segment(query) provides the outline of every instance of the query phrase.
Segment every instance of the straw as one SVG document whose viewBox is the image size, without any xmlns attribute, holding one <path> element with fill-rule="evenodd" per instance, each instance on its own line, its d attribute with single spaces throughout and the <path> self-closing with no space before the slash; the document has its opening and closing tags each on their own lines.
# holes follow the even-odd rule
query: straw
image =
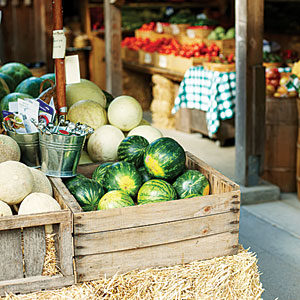
<svg viewBox="0 0 300 300">
<path fill-rule="evenodd" d="M 111 278 L 104 278 L 94 281 L 79 284 L 52 291 L 46 291 L 24 295 L 8 295 L 4 300 L 49 299 L 134 299 L 158 299 L 162 300 L 177 299 L 234 299 L 241 300 L 260 299 L 263 292 L 257 265 L 257 259 L 255 254 L 241 248 L 237 255 L 223 257 L 202 261 L 196 261 L 189 264 L 163 268 L 151 268 L 144 270 L 136 270 L 123 274 L 117 274 Z"/>
</svg>

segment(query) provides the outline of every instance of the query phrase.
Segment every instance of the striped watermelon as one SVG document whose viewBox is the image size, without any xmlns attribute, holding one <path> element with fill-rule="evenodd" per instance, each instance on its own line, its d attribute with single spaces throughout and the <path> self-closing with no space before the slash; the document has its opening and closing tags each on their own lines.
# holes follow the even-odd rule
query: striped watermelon
<svg viewBox="0 0 300 300">
<path fill-rule="evenodd" d="M 177 178 L 173 184 L 173 186 L 178 194 L 179 198 L 183 199 L 192 197 L 195 197 L 195 195 L 199 195 L 203 196 L 204 195 L 208 195 L 210 190 L 209 183 L 206 177 L 200 172 L 196 170 L 187 170 L 187 171 Z"/>
<path fill-rule="evenodd" d="M 39 96 L 40 92 L 40 86 L 42 82 L 42 79 L 35 77 L 31 77 L 24 80 L 16 87 L 15 92 L 23 93 L 28 94 L 35 98 L 36 98 Z"/>
<path fill-rule="evenodd" d="M 173 138 L 163 137 L 158 139 L 153 142 L 146 148 L 144 158 L 144 164 L 148 172 L 154 177 L 167 180 L 171 180 L 176 177 L 184 170 L 186 158 L 184 149 Z"/>
<path fill-rule="evenodd" d="M 138 195 L 137 200 L 138 204 L 143 204 L 159 202 L 168 201 L 177 199 L 177 195 L 175 190 L 172 186 L 172 185 L 165 181 L 160 179 L 152 179 L 143 184 L 138 193 Z"/>
<path fill-rule="evenodd" d="M 75 176 L 67 179 L 65 183 L 70 192 L 72 193 L 72 191 L 76 186 L 81 184 L 84 179 L 88 180 L 88 178 L 81 174 L 79 174 Z"/>
<path fill-rule="evenodd" d="M 9 89 L 10 93 L 14 91 L 16 86 L 14 81 L 12 77 L 6 74 L 2 73 L 0 73 L 0 79 L 1 77 L 0 81 L 1 83 L 1 79 L 4 80 L 7 85 Z"/>
<path fill-rule="evenodd" d="M 134 135 L 126 138 L 121 142 L 118 148 L 118 159 L 121 160 L 129 162 L 134 163 L 137 168 L 143 164 L 143 160 L 144 154 L 146 148 L 149 144 L 147 140 L 144 137 L 136 135 Z"/>
<path fill-rule="evenodd" d="M 104 189 L 99 183 L 94 180 L 86 178 L 81 177 L 77 177 L 77 180 L 75 180 L 71 181 L 66 184 L 70 191 L 84 211 L 92 211 L 97 210 L 98 204 L 101 198 L 104 194 Z"/>
<path fill-rule="evenodd" d="M 99 210 L 103 210 L 113 208 L 117 208 L 131 206 L 135 205 L 133 200 L 132 199 L 126 192 L 119 190 L 112 190 L 105 194 L 100 200 L 97 209 Z"/>
<path fill-rule="evenodd" d="M 43 81 L 46 80 L 50 80 L 54 83 L 52 84 L 55 84 L 55 73 L 48 73 L 43 75 L 39 78 Z M 44 82 L 43 86 L 43 90 L 45 90 L 49 88 L 50 86 L 51 88 L 51 83 L 49 81 L 45 81 L 47 82 Z"/>
<path fill-rule="evenodd" d="M 121 190 L 125 192 L 132 197 L 136 195 L 142 183 L 142 179 L 141 176 L 135 167 L 134 164 L 122 161 L 121 162 L 117 162 L 113 164 L 108 168 L 104 178 L 104 185 L 108 191 L 115 190 Z"/>
<path fill-rule="evenodd" d="M 27 78 L 32 76 L 32 74 L 30 70 L 23 64 L 14 62 L 12 62 L 4 65 L 0 68 L 0 72 L 10 76 L 11 77 L 12 77 L 16 85 L 16 87 L 19 83 Z"/>
<path fill-rule="evenodd" d="M 113 163 L 114 162 L 107 162 L 98 166 L 94 171 L 92 175 L 92 179 L 96 180 L 96 181 L 102 185 L 104 185 L 104 177 L 108 169 Z"/>
<path fill-rule="evenodd" d="M 139 168 L 138 171 L 140 174 L 142 178 L 142 183 L 144 183 L 149 180 L 153 179 L 153 178 L 148 172 L 144 166 L 143 166 Z"/>
</svg>

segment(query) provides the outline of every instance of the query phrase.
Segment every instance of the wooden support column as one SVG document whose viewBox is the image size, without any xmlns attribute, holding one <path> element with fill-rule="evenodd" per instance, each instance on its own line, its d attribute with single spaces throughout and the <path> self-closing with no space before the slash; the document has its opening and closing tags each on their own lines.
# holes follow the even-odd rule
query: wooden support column
<svg viewBox="0 0 300 300">
<path fill-rule="evenodd" d="M 105 39 L 106 47 L 105 51 L 106 57 L 106 88 L 108 92 L 112 93 L 113 96 L 118 96 L 122 94 L 122 71 L 121 48 L 121 41 L 122 37 L 121 28 L 121 12 L 119 8 L 110 3 L 114 1 L 104 0 L 104 4 L 105 10 L 104 9 L 105 17 Z"/>
<path fill-rule="evenodd" d="M 245 186 L 254 186 L 259 184 L 261 169 L 263 164 L 265 121 L 265 88 L 264 69 L 262 65 L 263 60 L 262 56 L 263 36 L 264 0 L 236 0 L 236 64 L 237 82 L 235 127 L 236 129 L 236 181 Z"/>
</svg>

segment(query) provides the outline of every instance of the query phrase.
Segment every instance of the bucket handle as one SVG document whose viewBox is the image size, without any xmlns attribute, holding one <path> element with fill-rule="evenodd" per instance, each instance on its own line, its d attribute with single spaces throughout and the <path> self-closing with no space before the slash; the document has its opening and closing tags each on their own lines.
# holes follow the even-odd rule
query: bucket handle
<svg viewBox="0 0 300 300">
<path fill-rule="evenodd" d="M 43 91 L 43 88 L 45 83 L 48 82 L 50 83 L 52 88 L 53 88 L 54 84 L 55 85 L 53 81 L 50 79 L 45 79 L 45 81 L 44 79 L 40 85 L 40 88 L 39 93 L 40 95 Z"/>
</svg>

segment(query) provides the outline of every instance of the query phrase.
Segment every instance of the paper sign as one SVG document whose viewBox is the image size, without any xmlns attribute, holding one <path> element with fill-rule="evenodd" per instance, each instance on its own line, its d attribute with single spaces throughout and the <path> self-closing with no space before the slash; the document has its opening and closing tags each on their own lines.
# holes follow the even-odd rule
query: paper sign
<svg viewBox="0 0 300 300">
<path fill-rule="evenodd" d="M 159 66 L 163 68 L 166 68 L 167 66 L 167 57 L 162 55 L 159 55 Z"/>
<path fill-rule="evenodd" d="M 187 29 L 186 33 L 187 31 L 187 36 L 190 38 L 195 38 L 195 31 L 191 29 Z"/>
<path fill-rule="evenodd" d="M 150 53 L 145 53 L 144 62 L 144 63 L 148 64 L 152 63 L 152 57 Z"/>
<path fill-rule="evenodd" d="M 18 102 L 9 102 L 9 111 L 13 113 L 17 113 L 18 111 Z"/>
<path fill-rule="evenodd" d="M 33 99 L 28 99 L 24 100 L 22 99 L 18 99 L 18 114 L 22 116 L 24 125 L 25 125 L 26 131 L 28 133 L 32 133 L 37 132 L 37 129 L 31 121 L 32 118 L 36 123 L 38 123 L 39 107 L 39 102 Z"/>
<path fill-rule="evenodd" d="M 66 38 L 64 34 L 63 30 L 57 30 L 53 31 L 53 53 L 52 58 L 54 59 L 59 58 L 63 58 L 65 57 L 66 45 Z"/>
<path fill-rule="evenodd" d="M 65 59 L 65 68 L 66 80 L 66 84 L 79 83 L 80 81 L 80 73 L 79 60 L 78 55 L 72 55 L 70 56 L 66 56 Z"/>
<path fill-rule="evenodd" d="M 177 24 L 171 24 L 171 29 L 173 34 L 176 35 L 180 33 L 180 32 L 179 28 Z"/>
<path fill-rule="evenodd" d="M 163 33 L 163 27 L 162 23 L 158 22 L 156 24 L 156 32 L 159 33 Z"/>
</svg>

